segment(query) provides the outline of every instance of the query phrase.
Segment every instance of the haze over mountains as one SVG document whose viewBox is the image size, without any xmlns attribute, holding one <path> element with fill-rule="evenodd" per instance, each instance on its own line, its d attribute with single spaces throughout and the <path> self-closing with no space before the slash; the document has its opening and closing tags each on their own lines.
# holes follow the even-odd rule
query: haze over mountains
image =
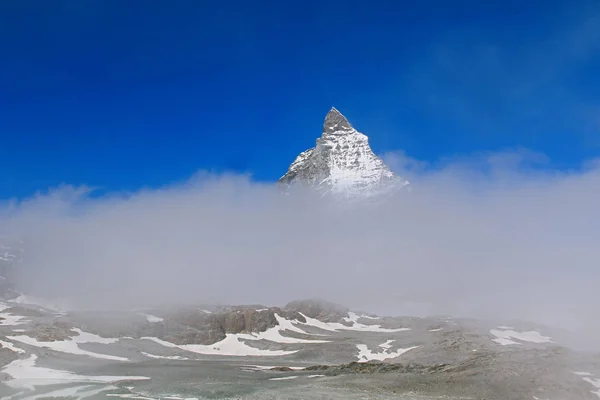
<svg viewBox="0 0 600 400">
<path fill-rule="evenodd" d="M 599 258 L 596 241 L 598 226 L 588 223 L 600 213 L 594 201 L 600 188 L 598 171 L 593 168 L 574 173 L 531 172 L 530 154 L 520 151 L 480 156 L 418 171 L 403 167 L 419 164 L 399 153 L 374 156 L 367 142 L 335 108 L 327 115 L 324 130 L 316 120 L 315 137 L 322 136 L 305 161 L 291 166 L 282 183 L 292 182 L 304 174 L 318 187 L 317 195 L 302 189 L 284 197 L 272 183 L 256 183 L 246 177 L 198 175 L 185 183 L 94 198 L 83 188 L 65 186 L 6 206 L 2 213 L 2 233 L 28 238 L 20 285 L 24 292 L 50 298 L 70 297 L 81 308 L 114 308 L 170 303 L 284 304 L 295 298 L 318 297 L 384 314 L 446 314 L 472 316 L 497 316 L 530 319 L 588 330 L 598 324 L 586 317 L 595 311 L 599 303 L 593 284 L 600 275 L 592 260 Z M 350 194 L 373 188 L 389 180 L 390 170 L 398 171 L 396 179 L 403 184 L 410 175 L 413 192 L 401 190 L 376 207 L 343 209 L 321 196 L 322 191 L 350 188 Z M 331 171 L 348 171 L 332 179 Z"/>
</svg>

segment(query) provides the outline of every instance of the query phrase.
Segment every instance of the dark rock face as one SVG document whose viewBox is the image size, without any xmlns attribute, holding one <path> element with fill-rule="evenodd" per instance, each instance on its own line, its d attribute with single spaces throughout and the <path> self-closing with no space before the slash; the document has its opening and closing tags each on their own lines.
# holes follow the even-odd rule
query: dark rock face
<svg viewBox="0 0 600 400">
<path fill-rule="evenodd" d="M 275 314 L 287 319 L 293 320 L 297 320 L 301 322 L 306 322 L 305 318 L 297 312 L 293 310 L 288 310 L 277 307 L 264 308 L 256 307 L 245 307 L 234 307 L 227 309 L 224 313 L 220 315 L 221 320 L 221 324 L 224 328 L 226 333 L 258 332 L 262 332 L 277 325 L 277 321 Z"/>
<path fill-rule="evenodd" d="M 216 314 L 209 314 L 191 310 L 187 311 L 180 311 L 168 317 L 164 325 L 164 333 L 156 336 L 163 338 L 176 344 L 211 344 L 219 341 L 225 338 L 226 333 L 220 322 L 220 315 Z M 153 326 L 162 324 L 152 324 Z"/>
<path fill-rule="evenodd" d="M 165 315 L 165 323 L 151 324 L 157 328 L 163 326 L 162 332 L 158 332 L 156 336 L 179 345 L 188 344 L 200 344 L 209 345 L 224 339 L 226 334 L 253 333 L 263 332 L 270 328 L 274 327 L 278 324 L 275 314 L 287 319 L 296 320 L 306 322 L 305 318 L 296 311 L 285 310 L 275 307 L 271 308 L 257 309 L 253 307 L 231 307 L 215 313 L 210 314 L 195 310 L 178 311 L 173 314 Z"/>
<path fill-rule="evenodd" d="M 325 132 L 335 131 L 333 132 L 347 131 L 351 131 L 353 128 L 347 119 L 334 107 L 327 113 L 324 123 L 323 130 Z"/>
<path fill-rule="evenodd" d="M 308 299 L 302 300 L 293 301 L 287 304 L 286 308 L 303 314 L 311 318 L 315 318 L 325 322 L 343 322 L 342 319 L 348 316 L 348 310 L 346 307 L 333 303 L 317 299 Z"/>
</svg>

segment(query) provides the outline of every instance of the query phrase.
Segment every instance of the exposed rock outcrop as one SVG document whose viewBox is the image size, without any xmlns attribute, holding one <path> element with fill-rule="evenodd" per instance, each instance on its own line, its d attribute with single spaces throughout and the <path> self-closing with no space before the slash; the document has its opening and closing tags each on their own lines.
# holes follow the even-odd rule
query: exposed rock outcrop
<svg viewBox="0 0 600 400">
<path fill-rule="evenodd" d="M 315 318 L 324 322 L 343 322 L 343 318 L 348 316 L 349 309 L 341 305 L 318 299 L 306 299 L 304 300 L 298 300 L 290 302 L 286 306 L 287 309 L 301 313 L 311 318 Z"/>
</svg>

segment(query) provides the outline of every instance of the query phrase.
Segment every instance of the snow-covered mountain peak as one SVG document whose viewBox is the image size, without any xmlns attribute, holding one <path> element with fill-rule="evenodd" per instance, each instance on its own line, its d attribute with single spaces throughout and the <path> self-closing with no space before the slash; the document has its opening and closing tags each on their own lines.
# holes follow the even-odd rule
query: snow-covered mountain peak
<svg viewBox="0 0 600 400">
<path fill-rule="evenodd" d="M 369 197 L 389 192 L 407 185 L 407 181 L 394 175 L 381 159 L 374 154 L 369 144 L 368 137 L 354 129 L 349 122 L 335 107 L 326 114 L 321 137 L 316 140 L 316 146 L 301 153 L 290 166 L 287 173 L 279 180 L 280 184 L 289 185 L 300 183 L 314 188 L 326 194 L 332 194 L 344 197 Z"/>
</svg>

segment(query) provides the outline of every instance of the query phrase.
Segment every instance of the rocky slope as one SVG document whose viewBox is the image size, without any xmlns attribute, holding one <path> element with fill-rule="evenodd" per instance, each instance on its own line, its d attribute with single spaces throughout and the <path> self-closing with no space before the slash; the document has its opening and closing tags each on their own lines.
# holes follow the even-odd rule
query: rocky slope
<svg viewBox="0 0 600 400">
<path fill-rule="evenodd" d="M 337 109 L 332 108 L 326 116 L 321 137 L 317 139 L 315 147 L 301 153 L 290 166 L 286 174 L 279 179 L 278 183 L 286 187 L 296 184 L 302 184 L 315 189 L 324 194 L 331 194 L 348 198 L 359 197 L 369 197 L 379 195 L 405 187 L 409 183 L 402 178 L 394 175 L 381 159 L 374 154 L 369 144 L 367 136 L 357 131 Z"/>
<path fill-rule="evenodd" d="M 97 313 L 58 312 L 29 304 L 3 303 L 0 308 L 0 397 L 4 399 L 57 398 L 99 398 L 112 397 L 158 399 L 201 398 L 259 399 L 272 398 L 359 398 L 390 399 L 399 397 L 429 399 L 438 398 L 459 399 L 595 399 L 600 388 L 600 358 L 598 354 L 576 352 L 565 345 L 560 332 L 547 327 L 512 322 L 510 327 L 497 322 L 455 319 L 444 317 L 415 318 L 409 317 L 383 317 L 351 311 L 342 306 L 313 299 L 294 301 L 283 307 L 245 306 L 207 306 Z"/>
</svg>

